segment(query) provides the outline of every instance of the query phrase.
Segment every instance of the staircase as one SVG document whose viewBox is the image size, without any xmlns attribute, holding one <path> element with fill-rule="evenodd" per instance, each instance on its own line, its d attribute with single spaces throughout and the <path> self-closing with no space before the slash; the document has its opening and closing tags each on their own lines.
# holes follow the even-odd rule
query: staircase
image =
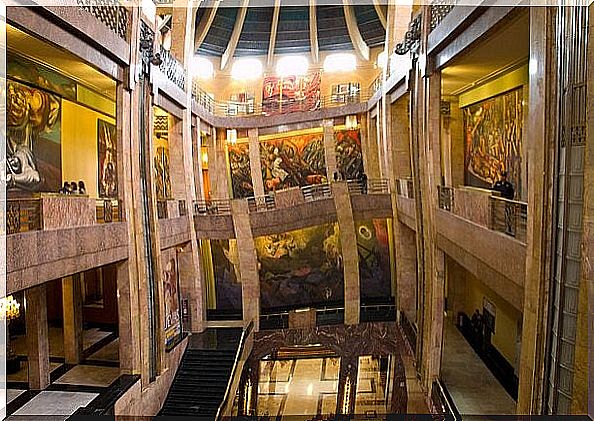
<svg viewBox="0 0 594 421">
<path fill-rule="evenodd" d="M 214 419 L 225 394 L 238 348 L 214 349 L 196 349 L 188 347 L 181 362 L 165 402 L 159 415 L 180 416 L 203 416 Z"/>
</svg>

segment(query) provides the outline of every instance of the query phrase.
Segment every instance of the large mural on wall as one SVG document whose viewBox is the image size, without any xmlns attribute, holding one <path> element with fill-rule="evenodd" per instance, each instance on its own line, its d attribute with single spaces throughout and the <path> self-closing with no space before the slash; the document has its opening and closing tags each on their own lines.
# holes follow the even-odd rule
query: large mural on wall
<svg viewBox="0 0 594 421">
<path fill-rule="evenodd" d="M 236 239 L 230 239 L 228 240 L 210 240 L 213 266 L 216 298 L 216 309 L 221 310 L 242 310 L 242 298 L 241 279 L 239 269 L 239 257 Z"/>
<path fill-rule="evenodd" d="M 294 76 L 269 76 L 265 77 L 263 83 L 262 110 L 265 115 L 272 115 L 300 111 L 313 111 L 319 109 L 321 105 L 321 92 L 320 88 L 321 76 L 320 72 L 314 72 L 306 75 Z"/>
<path fill-rule="evenodd" d="M 335 147 L 336 152 L 337 168 L 343 179 L 356 179 L 359 173 L 363 172 L 363 159 L 362 154 L 360 130 L 356 129 L 357 130 L 351 130 L 337 131 L 334 133 Z"/>
<path fill-rule="evenodd" d="M 6 170 L 6 183 L 7 189 L 34 192 L 57 192 L 61 185 L 61 97 L 41 89 L 28 86 L 8 79 L 6 97 L 7 103 L 6 124 L 7 128 L 6 155 L 7 159 Z"/>
<path fill-rule="evenodd" d="M 337 302 L 344 300 L 344 280 L 339 228 L 337 222 L 279 234 L 259 237 L 255 238 L 255 244 L 259 265 L 261 307 L 268 309 L 280 307 L 287 307 L 291 308 Z"/>
<path fill-rule="evenodd" d="M 232 186 L 233 194 L 233 198 L 243 198 L 253 196 L 254 192 L 251 174 L 249 151 L 249 142 L 242 142 L 244 143 L 228 144 L 228 152 Z"/>
<path fill-rule="evenodd" d="M 61 97 L 74 101 L 77 99 L 77 86 L 75 82 L 68 78 L 58 73 L 38 64 L 28 60 L 25 58 L 8 53 L 6 59 L 6 71 L 10 78 L 28 85 L 34 86 L 49 92 L 54 93 Z"/>
<path fill-rule="evenodd" d="M 322 132 L 318 133 L 284 137 L 260 142 L 260 153 L 265 192 L 285 189 L 291 187 L 302 186 L 321 183 L 327 181 L 323 136 Z"/>
<path fill-rule="evenodd" d="M 521 173 L 522 153 L 521 146 L 523 131 L 523 90 L 520 88 L 463 108 L 463 112 L 465 136 L 465 183 L 472 186 L 490 188 L 499 178 L 500 173 L 505 170 L 508 174 L 507 178 L 513 185 L 518 195 L 521 190 Z"/>
<path fill-rule="evenodd" d="M 97 121 L 98 157 L 98 170 L 99 198 L 116 198 L 118 193 L 117 165 L 116 136 L 116 126 L 99 118 Z"/>
<path fill-rule="evenodd" d="M 177 263 L 175 258 L 170 258 L 165 264 L 163 271 L 163 289 L 165 298 L 164 302 L 165 306 L 165 325 L 164 323 L 166 347 L 171 346 L 176 339 L 181 333 L 180 302 L 179 283 L 177 267 Z"/>
<path fill-rule="evenodd" d="M 355 223 L 357 238 L 357 243 L 359 262 L 360 288 L 362 298 L 368 298 L 391 297 L 391 275 L 390 256 L 388 228 L 386 219 L 372 219 L 374 220 L 358 221 Z"/>
</svg>

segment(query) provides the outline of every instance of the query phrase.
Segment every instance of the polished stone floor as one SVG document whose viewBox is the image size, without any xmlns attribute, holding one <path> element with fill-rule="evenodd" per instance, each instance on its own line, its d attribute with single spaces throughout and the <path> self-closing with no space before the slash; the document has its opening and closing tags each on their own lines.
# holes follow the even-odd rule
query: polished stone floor
<svg viewBox="0 0 594 421">
<path fill-rule="evenodd" d="M 442 378 L 460 414 L 465 415 L 490 415 L 494 414 L 509 415 L 516 413 L 516 403 L 489 370 L 451 321 L 446 320 L 444 332 L 444 349 L 442 359 Z"/>
<path fill-rule="evenodd" d="M 15 416 L 29 415 L 30 416 L 53 415 L 70 415 L 76 411 L 79 407 L 88 405 L 93 399 L 99 395 L 98 393 L 73 392 L 63 391 L 42 391 L 15 412 L 14 413 Z"/>
</svg>

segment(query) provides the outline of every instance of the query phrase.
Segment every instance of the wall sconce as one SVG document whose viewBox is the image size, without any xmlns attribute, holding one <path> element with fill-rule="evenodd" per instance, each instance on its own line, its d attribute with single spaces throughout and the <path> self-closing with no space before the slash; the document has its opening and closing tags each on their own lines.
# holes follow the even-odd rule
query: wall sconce
<svg viewBox="0 0 594 421">
<path fill-rule="evenodd" d="M 227 143 L 229 143 L 233 145 L 237 143 L 237 130 L 235 129 L 228 129 L 227 132 Z"/>
<path fill-rule="evenodd" d="M 207 152 L 202 152 L 202 163 L 205 168 L 208 164 L 208 156 Z"/>
<path fill-rule="evenodd" d="M 357 116 L 355 115 L 348 115 L 347 117 L 346 115 L 345 124 L 346 128 L 350 130 L 352 129 L 356 129 L 358 127 Z"/>
</svg>

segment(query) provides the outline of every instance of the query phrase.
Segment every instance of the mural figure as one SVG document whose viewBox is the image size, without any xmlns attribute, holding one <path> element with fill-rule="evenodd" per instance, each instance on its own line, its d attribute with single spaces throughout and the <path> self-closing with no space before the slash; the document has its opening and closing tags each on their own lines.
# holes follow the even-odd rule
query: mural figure
<svg viewBox="0 0 594 421">
<path fill-rule="evenodd" d="M 255 238 L 255 243 L 260 269 L 260 282 L 261 304 L 263 308 L 270 309 L 281 307 L 286 308 L 296 308 L 301 306 L 334 303 L 342 301 L 344 281 L 339 231 L 337 223 L 333 223 L 284 233 Z"/>
<path fill-rule="evenodd" d="M 154 158 L 155 176 L 157 198 L 161 200 L 171 198 L 171 184 L 169 172 L 169 153 L 168 149 L 162 146 L 156 147 L 156 154 Z"/>
<path fill-rule="evenodd" d="M 374 219 L 367 221 L 356 222 L 357 242 L 358 254 L 359 258 L 360 288 L 362 298 L 370 298 L 391 297 L 391 274 L 389 244 L 387 223 L 385 219 Z"/>
<path fill-rule="evenodd" d="M 242 310 L 242 293 L 241 289 L 239 265 L 239 259 L 237 242 L 234 238 L 229 240 L 211 240 L 212 259 L 214 269 L 216 300 L 216 309 L 225 310 Z"/>
<path fill-rule="evenodd" d="M 100 119 L 98 121 L 98 152 L 99 158 L 99 197 L 113 198 L 117 196 L 118 191 L 117 176 L 116 139 L 116 126 Z"/>
<path fill-rule="evenodd" d="M 326 181 L 325 154 L 322 133 L 305 135 L 282 138 L 261 142 L 260 147 L 261 161 L 265 191 L 272 191 L 295 187 L 321 183 Z"/>
<path fill-rule="evenodd" d="M 233 198 L 243 198 L 253 196 L 254 192 L 252 183 L 249 150 L 249 143 L 239 143 L 234 145 L 228 145 L 229 160 L 233 193 Z"/>
<path fill-rule="evenodd" d="M 166 345 L 170 345 L 181 332 L 181 325 L 179 299 L 178 282 L 176 260 L 172 258 L 165 265 L 163 273 L 163 283 L 165 298 L 165 329 Z"/>
<path fill-rule="evenodd" d="M 363 167 L 363 159 L 361 145 L 360 130 L 349 130 L 334 132 L 337 167 L 343 179 L 356 179 L 359 174 L 364 172 Z"/>
<path fill-rule="evenodd" d="M 53 94 L 12 81 L 7 81 L 7 172 L 6 177 L 7 189 L 19 189 L 33 192 L 40 191 L 58 191 L 61 184 L 60 125 L 60 98 Z"/>
<path fill-rule="evenodd" d="M 519 193 L 521 188 L 521 171 L 522 153 L 521 148 L 523 124 L 523 92 L 520 88 L 469 106 L 463 109 L 465 136 L 465 181 L 467 185 L 489 188 L 498 180 L 500 172 L 507 171 L 509 180 Z"/>
<path fill-rule="evenodd" d="M 321 104 L 320 84 L 321 80 L 320 72 L 315 72 L 307 75 L 297 76 L 285 76 L 281 77 L 273 76 L 266 76 L 263 82 L 262 108 L 265 115 L 271 115 L 299 111 L 313 111 L 319 109 Z"/>
</svg>

